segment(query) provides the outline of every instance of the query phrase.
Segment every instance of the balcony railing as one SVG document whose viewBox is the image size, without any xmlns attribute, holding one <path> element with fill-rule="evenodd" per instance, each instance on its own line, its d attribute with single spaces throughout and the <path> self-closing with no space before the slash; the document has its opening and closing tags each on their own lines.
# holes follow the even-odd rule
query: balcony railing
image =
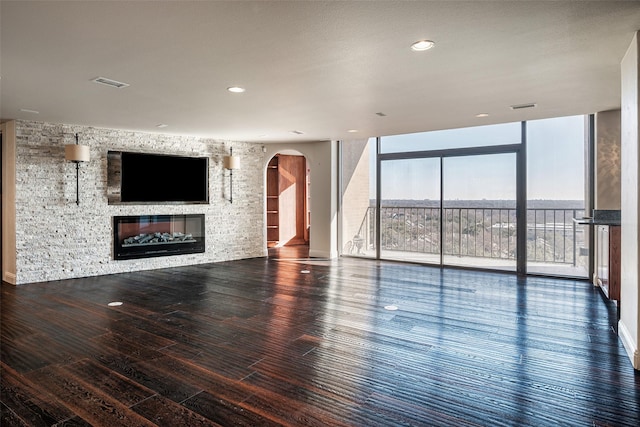
<svg viewBox="0 0 640 427">
<path fill-rule="evenodd" d="M 420 253 L 436 255 L 440 253 L 440 246 L 444 243 L 444 255 L 516 260 L 516 210 L 512 208 L 456 207 L 448 207 L 441 210 L 444 218 L 441 231 L 440 218 L 440 207 L 410 207 L 394 206 L 381 208 L 381 250 Z M 552 208 L 527 209 L 527 261 L 576 265 L 582 249 L 586 247 L 584 230 L 571 219 L 584 216 L 584 209 L 580 208 L 562 209 Z M 375 225 L 376 208 L 369 207 L 363 219 L 358 234 L 348 247 L 348 253 L 357 254 L 376 250 Z"/>
</svg>

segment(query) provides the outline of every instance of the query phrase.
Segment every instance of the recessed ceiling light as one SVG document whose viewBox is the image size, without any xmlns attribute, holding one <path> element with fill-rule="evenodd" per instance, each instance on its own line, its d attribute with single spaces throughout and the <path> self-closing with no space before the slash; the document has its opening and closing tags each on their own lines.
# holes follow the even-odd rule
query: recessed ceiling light
<svg viewBox="0 0 640 427">
<path fill-rule="evenodd" d="M 398 306 L 394 305 L 388 305 L 384 307 L 384 309 L 390 311 L 394 311 L 398 310 Z"/>
<path fill-rule="evenodd" d="M 415 42 L 411 45 L 411 49 L 414 51 L 425 51 L 430 49 L 434 47 L 435 43 L 433 41 L 429 40 L 420 40 Z"/>
<path fill-rule="evenodd" d="M 359 131 L 356 129 L 350 129 L 346 131 L 349 133 L 356 133 Z"/>
<path fill-rule="evenodd" d="M 245 88 L 237 86 L 233 86 L 227 88 L 228 91 L 234 93 L 241 93 L 245 92 Z"/>
<path fill-rule="evenodd" d="M 480 114 L 476 114 L 475 117 L 480 118 L 484 118 L 489 116 L 489 114 L 487 113 L 478 113 Z"/>
<path fill-rule="evenodd" d="M 166 124 L 157 124 L 156 127 L 159 128 L 165 128 L 169 126 Z"/>
<path fill-rule="evenodd" d="M 115 302 L 110 302 L 107 304 L 109 307 L 122 306 L 123 304 L 123 302 L 117 301 L 113 301 Z"/>
<path fill-rule="evenodd" d="M 310 274 L 310 270 L 301 270 L 300 272 L 303 274 Z"/>
<path fill-rule="evenodd" d="M 28 109 L 20 109 L 21 113 L 22 112 L 33 114 L 39 114 L 39 111 Z"/>
</svg>

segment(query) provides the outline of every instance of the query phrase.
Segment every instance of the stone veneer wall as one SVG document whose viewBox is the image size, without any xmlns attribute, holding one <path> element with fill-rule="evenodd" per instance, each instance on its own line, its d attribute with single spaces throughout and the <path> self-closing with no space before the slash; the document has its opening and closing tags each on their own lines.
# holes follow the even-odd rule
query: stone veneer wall
<svg viewBox="0 0 640 427">
<path fill-rule="evenodd" d="M 16 126 L 16 240 L 17 284 L 108 274 L 263 256 L 267 253 L 264 238 L 263 176 L 261 147 L 250 143 L 221 141 L 193 137 L 166 135 L 37 122 L 17 121 Z M 108 150 L 145 152 L 209 157 L 209 175 L 210 203 L 206 205 L 107 205 L 107 154 Z M 113 260 L 113 216 L 125 215 L 181 214 L 204 213 L 206 224 L 206 253 L 119 261 Z M 76 205 L 76 187 L 75 164 L 64 160 L 64 145 L 75 143 L 75 133 L 79 134 L 81 144 L 90 146 L 91 162 L 80 164 L 80 206 Z M 233 205 L 228 200 L 229 176 L 222 166 L 222 157 L 228 153 L 229 147 L 233 147 L 234 156 L 241 157 L 241 169 L 234 172 Z"/>
</svg>

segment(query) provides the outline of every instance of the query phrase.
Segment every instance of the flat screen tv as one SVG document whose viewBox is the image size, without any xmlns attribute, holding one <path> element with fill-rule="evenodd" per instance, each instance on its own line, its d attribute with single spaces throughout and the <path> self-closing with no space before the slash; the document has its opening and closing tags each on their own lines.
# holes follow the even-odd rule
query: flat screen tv
<svg viewBox="0 0 640 427">
<path fill-rule="evenodd" d="M 125 203 L 160 203 L 164 202 L 191 203 L 208 203 L 209 198 L 208 183 L 208 158 L 128 152 L 121 152 L 120 177 L 120 202 Z"/>
</svg>

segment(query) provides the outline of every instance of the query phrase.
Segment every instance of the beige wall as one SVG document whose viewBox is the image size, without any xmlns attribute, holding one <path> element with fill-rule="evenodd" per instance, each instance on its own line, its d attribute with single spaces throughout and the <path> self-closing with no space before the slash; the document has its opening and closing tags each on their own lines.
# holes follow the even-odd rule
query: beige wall
<svg viewBox="0 0 640 427">
<path fill-rule="evenodd" d="M 370 205 L 370 196 L 369 192 L 370 180 L 370 157 L 368 139 L 346 141 L 342 141 L 342 189 L 343 193 L 341 209 L 342 245 L 344 254 L 355 253 L 355 247 L 351 252 L 347 251 L 348 247 L 347 242 L 351 242 L 355 235 L 359 234 L 365 240 L 367 232 L 361 233 L 360 228 Z M 364 246 L 361 250 L 367 250 Z"/>
<path fill-rule="evenodd" d="M 596 145 L 595 174 L 595 194 L 594 207 L 597 209 L 604 209 L 619 210 L 621 206 L 621 169 L 620 165 L 621 159 L 621 110 L 612 110 L 597 113 L 595 116 L 595 141 Z"/>
<path fill-rule="evenodd" d="M 640 370 L 640 354 L 638 350 L 638 344 L 640 340 L 640 318 L 638 308 L 640 301 L 639 296 L 640 259 L 638 249 L 640 241 L 640 231 L 638 227 L 638 218 L 640 209 L 639 140 L 639 110 L 638 106 L 640 86 L 639 76 L 638 33 L 636 33 L 630 46 L 621 63 L 622 84 L 621 113 L 621 127 L 622 131 L 621 140 L 621 187 L 622 191 L 621 204 L 622 231 L 621 254 L 622 258 L 621 267 L 621 297 L 619 333 L 621 339 L 635 368 Z"/>
<path fill-rule="evenodd" d="M 16 153 L 15 122 L 11 121 L 1 124 L 2 140 L 2 247 L 2 280 L 12 284 L 16 284 L 16 244 L 15 233 L 16 227 L 15 223 L 16 213 L 15 191 L 16 181 Z"/>
<path fill-rule="evenodd" d="M 305 156 L 310 173 L 310 206 L 311 218 L 309 242 L 309 253 L 310 257 L 333 258 L 338 255 L 337 246 L 337 141 L 322 141 L 321 142 L 299 143 L 271 143 L 264 146 L 263 166 L 262 170 L 265 182 L 262 189 L 266 189 L 266 170 L 269 160 L 277 153 L 289 154 L 301 154 Z M 266 227 L 264 227 L 263 234 L 266 242 Z M 266 243 L 263 250 L 266 255 Z"/>
</svg>

